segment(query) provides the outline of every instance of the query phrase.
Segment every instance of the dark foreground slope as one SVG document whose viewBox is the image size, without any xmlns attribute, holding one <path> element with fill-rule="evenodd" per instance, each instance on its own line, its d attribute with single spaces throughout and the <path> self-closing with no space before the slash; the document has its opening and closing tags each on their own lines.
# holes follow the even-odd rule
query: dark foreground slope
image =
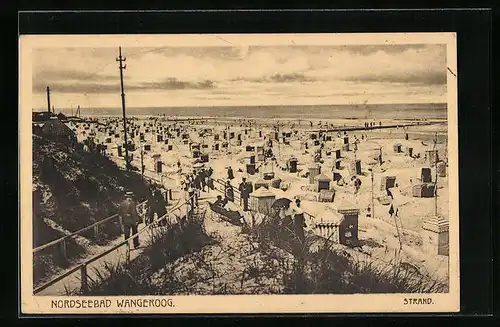
<svg viewBox="0 0 500 327">
<path fill-rule="evenodd" d="M 82 228 L 116 213 L 117 206 L 123 198 L 124 190 L 132 190 L 140 201 L 148 192 L 147 186 L 142 181 L 140 176 L 135 173 L 123 171 L 107 157 L 96 153 L 87 153 L 82 150 L 81 144 L 72 145 L 59 140 L 33 135 L 33 247 L 39 246 Z M 82 234 L 84 242 L 72 240 L 67 243 L 67 259 L 62 257 L 58 246 L 49 248 L 36 255 L 34 259 L 34 275 L 35 281 L 54 272 L 59 268 L 67 266 L 81 254 L 85 253 L 87 244 L 104 244 L 120 235 L 120 230 L 117 223 L 104 223 L 97 238 L 93 235 L 92 231 Z"/>
</svg>

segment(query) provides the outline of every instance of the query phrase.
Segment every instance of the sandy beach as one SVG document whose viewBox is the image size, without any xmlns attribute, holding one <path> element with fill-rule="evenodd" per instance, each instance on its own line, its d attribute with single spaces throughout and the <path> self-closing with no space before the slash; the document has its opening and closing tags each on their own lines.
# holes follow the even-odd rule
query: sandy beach
<svg viewBox="0 0 500 327">
<path fill-rule="evenodd" d="M 128 153 L 133 156 L 132 165 L 139 168 L 141 164 L 141 144 L 143 148 L 143 162 L 145 166 L 145 175 L 160 181 L 166 189 L 180 190 L 182 180 L 193 171 L 193 166 L 199 162 L 200 156 L 193 155 L 192 146 L 198 144 L 202 154 L 208 155 L 208 161 L 202 165 L 213 168 L 213 179 L 227 181 L 227 167 L 232 167 L 235 177 L 232 184 L 236 189 L 244 176 L 251 184 L 262 181 L 265 173 L 274 173 L 274 179 L 281 179 L 280 187 L 268 187 L 277 198 L 302 199 L 302 207 L 311 217 L 306 223 L 311 232 L 315 232 L 314 226 L 327 218 L 324 213 L 343 207 L 359 210 L 359 239 L 373 240 L 381 246 L 370 249 L 372 257 L 383 258 L 385 253 L 390 253 L 399 246 L 398 238 L 402 238 L 404 252 L 413 265 L 422 266 L 444 279 L 447 275 L 447 257 L 426 254 L 422 245 L 422 227 L 425 220 L 436 215 L 448 220 L 448 181 L 445 173 L 437 177 L 436 169 L 428 159 L 428 151 L 437 150 L 440 159 L 447 163 L 447 125 L 441 121 L 431 125 L 343 132 L 316 132 L 321 129 L 363 126 L 364 122 L 349 120 L 311 120 L 299 122 L 281 119 L 233 119 L 212 117 L 201 120 L 168 121 L 164 116 L 136 116 L 128 120 L 129 140 L 135 144 L 135 150 Z M 124 153 L 119 157 L 118 146 L 123 144 L 123 122 L 116 116 L 94 118 L 102 124 L 68 123 L 76 131 L 79 142 L 91 135 L 95 141 L 106 145 L 106 154 L 125 168 Z M 319 194 L 309 180 L 310 167 L 315 164 L 320 166 L 320 173 L 329 178 L 329 189 L 335 192 L 334 202 L 318 202 Z M 431 183 L 435 183 L 437 178 L 437 197 L 414 197 L 411 191 L 421 183 L 422 168 L 430 168 Z M 383 199 L 388 197 L 381 184 L 385 176 L 395 176 L 395 184 L 390 189 L 394 199 L 390 203 Z M 259 146 L 268 149 L 268 141 L 272 140 L 272 153 L 276 160 L 258 154 Z M 297 158 L 297 172 L 291 172 L 287 167 L 287 160 Z M 393 121 L 385 119 L 372 124 L 408 124 L 409 121 Z M 391 204 L 398 208 L 398 221 L 388 213 Z M 258 172 L 246 171 L 253 155 Z M 356 176 L 362 182 L 357 193 L 351 177 Z M 334 172 L 340 175 L 344 181 L 343 185 L 333 181 Z M 361 171 L 353 171 L 352 162 L 359 160 Z M 158 173 L 156 166 L 158 161 L 162 162 L 162 171 Z M 396 225 L 404 230 L 397 236 Z M 336 150 L 340 150 L 340 160 L 336 159 Z M 376 160 L 381 152 L 382 165 Z M 314 157 L 319 150 L 321 154 L 320 159 Z M 435 146 L 433 139 L 437 136 L 438 141 Z M 336 169 L 336 161 L 340 161 L 340 166 Z M 349 143 L 349 151 L 343 145 Z M 180 171 L 177 165 L 180 161 Z"/>
</svg>

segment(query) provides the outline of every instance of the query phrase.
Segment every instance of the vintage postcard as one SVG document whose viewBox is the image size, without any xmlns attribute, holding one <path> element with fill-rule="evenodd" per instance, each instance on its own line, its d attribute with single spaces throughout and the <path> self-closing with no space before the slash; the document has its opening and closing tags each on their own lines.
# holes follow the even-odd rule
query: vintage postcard
<svg viewBox="0 0 500 327">
<path fill-rule="evenodd" d="M 33 35 L 20 37 L 20 212 L 21 312 L 26 314 L 193 313 L 332 313 L 459 312 L 459 257 L 457 77 L 456 35 L 452 33 L 398 33 L 392 34 L 112 35 Z"/>
</svg>

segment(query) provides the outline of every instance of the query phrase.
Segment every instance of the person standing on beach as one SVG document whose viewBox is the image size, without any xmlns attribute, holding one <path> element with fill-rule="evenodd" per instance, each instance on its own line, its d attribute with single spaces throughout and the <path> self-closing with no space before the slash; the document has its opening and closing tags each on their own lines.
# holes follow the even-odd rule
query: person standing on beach
<svg viewBox="0 0 500 327">
<path fill-rule="evenodd" d="M 234 173 L 231 166 L 229 166 L 227 170 L 228 180 L 230 180 L 234 179 Z"/>
<path fill-rule="evenodd" d="M 204 193 L 207 185 L 207 173 L 205 169 L 203 169 L 200 171 L 200 175 L 201 189 Z"/>
<path fill-rule="evenodd" d="M 200 190 L 201 186 L 201 174 L 200 172 L 196 172 L 194 176 L 194 188 L 198 190 Z"/>
<path fill-rule="evenodd" d="M 137 206 L 136 202 L 132 199 L 133 193 L 129 191 L 126 194 L 125 199 L 120 203 L 118 216 L 119 215 L 122 232 L 126 240 L 131 236 L 130 231 L 132 231 L 132 235 L 136 235 L 138 231 L 138 225 L 141 221 L 141 217 L 139 215 L 137 211 Z M 133 245 L 136 250 L 140 245 L 138 234 L 133 239 Z"/>
<path fill-rule="evenodd" d="M 229 179 L 226 183 L 225 190 L 225 196 L 226 200 L 230 202 L 234 202 L 234 191 L 232 186 L 230 182 L 230 180 Z"/>
<path fill-rule="evenodd" d="M 154 221 L 154 214 L 156 213 L 157 217 L 159 218 L 165 215 L 166 213 L 166 202 L 164 197 L 162 196 L 161 191 L 158 187 L 155 186 L 152 192 L 152 195 L 148 201 L 148 224 L 153 223 Z M 164 220 L 157 222 L 161 225 L 165 225 L 165 220 Z"/>
<path fill-rule="evenodd" d="M 239 190 L 241 195 L 240 204 L 240 206 L 243 201 L 244 211 L 248 211 L 248 201 L 250 194 L 253 190 L 253 188 L 251 184 L 247 182 L 245 176 L 244 178 L 243 176 L 242 181 L 239 186 Z"/>
</svg>

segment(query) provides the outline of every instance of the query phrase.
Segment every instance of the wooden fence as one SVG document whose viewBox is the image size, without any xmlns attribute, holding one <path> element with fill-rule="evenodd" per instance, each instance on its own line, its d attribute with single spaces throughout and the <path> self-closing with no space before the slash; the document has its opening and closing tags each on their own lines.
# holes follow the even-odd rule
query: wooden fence
<svg viewBox="0 0 500 327">
<path fill-rule="evenodd" d="M 81 284 L 80 290 L 84 293 L 88 291 L 87 266 L 92 263 L 118 250 L 123 246 L 127 246 L 127 252 L 126 263 L 130 260 L 129 242 L 134 238 L 148 230 L 153 228 L 156 224 L 152 223 L 137 232 L 136 234 L 132 235 L 118 244 L 107 250 L 97 255 L 70 269 L 46 283 L 35 288 L 33 294 L 37 294 L 58 282 L 79 271 Z M 198 204 L 198 197 L 196 194 L 172 208 L 164 215 L 156 219 L 155 222 L 166 219 L 168 215 L 175 214 L 176 211 L 180 211 L 180 216 L 184 215 L 181 208 L 187 207 L 186 213 L 189 214 Z M 113 215 L 105 220 L 110 220 L 118 215 Z M 92 225 L 85 228 L 85 230 L 92 228 Z M 50 242 L 56 244 L 63 241 L 57 240 L 58 243 Z M 81 232 L 81 230 L 72 234 L 76 234 L 77 232 Z M 47 244 L 43 246 L 47 247 Z M 144 203 L 139 204 L 143 205 Z"/>
</svg>

